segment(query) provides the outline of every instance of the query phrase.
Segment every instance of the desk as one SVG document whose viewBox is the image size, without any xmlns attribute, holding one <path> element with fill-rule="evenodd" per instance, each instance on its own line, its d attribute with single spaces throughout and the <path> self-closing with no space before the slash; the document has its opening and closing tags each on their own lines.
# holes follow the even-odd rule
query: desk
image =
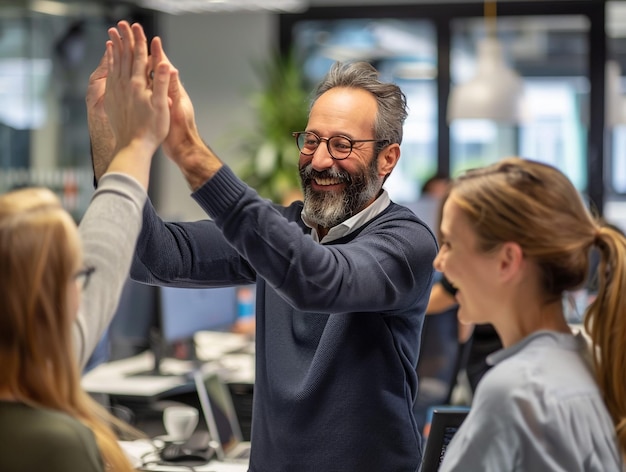
<svg viewBox="0 0 626 472">
<path fill-rule="evenodd" d="M 193 382 L 188 375 L 195 367 L 207 372 L 218 372 L 225 382 L 242 383 L 254 383 L 254 356 L 247 354 L 226 354 L 221 359 L 200 364 L 168 358 L 161 360 L 161 371 L 167 375 L 157 376 L 145 375 L 133 376 L 134 373 L 149 371 L 154 363 L 154 358 L 151 352 L 147 351 L 136 356 L 116 361 L 101 364 L 83 376 L 81 383 L 83 388 L 90 393 L 104 394 L 128 397 L 156 398 L 165 395 L 194 391 Z"/>
<path fill-rule="evenodd" d="M 160 365 L 161 372 L 166 375 L 156 376 L 133 376 L 134 373 L 149 371 L 154 365 L 154 357 L 150 350 L 136 356 L 99 365 L 84 376 L 82 380 L 82 387 L 90 393 L 115 395 L 120 396 L 152 398 L 160 396 L 193 391 L 193 383 L 188 376 L 193 369 L 199 367 L 197 363 L 170 358 L 162 359 Z M 246 336 L 233 333 L 202 331 L 193 336 L 201 369 L 218 370 L 225 382 L 254 383 L 254 343 Z"/>
<path fill-rule="evenodd" d="M 187 375 L 195 368 L 191 361 L 182 361 L 174 359 L 163 359 L 161 363 L 161 371 L 167 375 L 157 376 L 144 375 L 140 376 L 133 376 L 133 374 L 150 370 L 154 364 L 154 357 L 151 352 L 147 351 L 141 354 L 125 359 L 101 364 L 83 376 L 81 383 L 86 392 L 129 397 L 138 397 L 151 398 L 166 394 L 170 394 L 193 391 L 193 384 Z"/>
<path fill-rule="evenodd" d="M 152 464 L 142 466 L 143 463 L 140 457 L 144 457 L 143 461 L 148 462 L 151 458 L 149 454 L 154 449 L 148 441 L 138 440 L 136 441 L 120 441 L 121 446 L 129 457 L 132 464 L 140 470 L 144 471 L 169 472 L 190 471 L 189 467 L 181 466 L 160 465 Z M 198 466 L 194 466 L 194 470 L 198 472 L 247 472 L 248 468 L 248 464 L 241 464 L 222 462 L 216 460 L 212 460 L 207 464 Z"/>
<path fill-rule="evenodd" d="M 124 410 L 129 413 L 129 422 L 149 436 L 156 436 L 164 433 L 162 422 L 162 410 L 168 401 L 182 402 L 199 408 L 195 387 L 190 373 L 195 369 L 200 369 L 205 373 L 217 372 L 224 382 L 229 385 L 233 397 L 233 401 L 245 440 L 249 440 L 252 402 L 252 386 L 254 382 L 254 364 L 253 345 L 250 340 L 239 335 L 230 336 L 230 333 L 205 333 L 200 336 L 199 348 L 205 343 L 205 349 L 198 349 L 204 359 L 196 362 L 167 358 L 163 359 L 160 365 L 163 376 L 144 375 L 138 376 L 132 374 L 150 371 L 154 364 L 154 358 L 151 352 L 147 351 L 136 356 L 99 365 L 84 376 L 81 382 L 84 389 L 94 396 L 104 396 L 103 403 L 117 411 Z"/>
</svg>

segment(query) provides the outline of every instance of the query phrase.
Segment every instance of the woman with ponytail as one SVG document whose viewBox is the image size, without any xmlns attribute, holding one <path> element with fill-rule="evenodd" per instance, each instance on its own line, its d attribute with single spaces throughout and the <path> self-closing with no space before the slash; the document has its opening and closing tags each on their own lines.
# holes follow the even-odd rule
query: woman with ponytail
<svg viewBox="0 0 626 472">
<path fill-rule="evenodd" d="M 469 323 L 492 323 L 501 339 L 504 348 L 490 356 L 493 367 L 485 374 L 475 393 L 470 413 L 448 447 L 440 471 L 591 471 L 606 472 L 623 470 L 623 456 L 626 446 L 626 241 L 620 232 L 603 225 L 590 213 L 573 185 L 560 171 L 546 164 L 518 158 L 508 158 L 487 167 L 466 172 L 454 181 L 443 211 L 441 249 L 434 263 L 456 289 L 460 320 Z M 597 296 L 585 313 L 585 327 L 591 342 L 584 335 L 573 333 L 563 312 L 563 297 L 566 292 L 583 287 L 587 281 L 593 247 L 599 251 Z"/>
<path fill-rule="evenodd" d="M 116 143 L 115 156 L 101 180 L 79 229 L 51 190 L 36 188 L 16 190 L 0 196 L 0 407 L 0 471 L 5 472 L 30 472 L 34 471 L 129 472 L 134 469 L 119 446 L 113 427 L 125 427 L 96 404 L 80 387 L 80 369 L 114 313 L 130 263 L 140 228 L 152 157 L 169 130 L 168 87 L 171 69 L 164 63 L 155 65 L 153 79 L 147 73 L 148 61 L 146 40 L 141 27 L 120 24 L 126 49 L 123 54 L 121 39 L 116 33 L 107 45 L 107 52 L 91 81 L 108 88 L 104 104 Z"/>
</svg>

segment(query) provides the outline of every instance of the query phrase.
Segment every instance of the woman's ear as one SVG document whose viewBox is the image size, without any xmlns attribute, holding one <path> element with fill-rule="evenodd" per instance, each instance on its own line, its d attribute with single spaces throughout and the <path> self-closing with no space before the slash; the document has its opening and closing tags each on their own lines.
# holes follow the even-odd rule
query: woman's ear
<svg viewBox="0 0 626 472">
<path fill-rule="evenodd" d="M 502 244 L 499 251 L 499 268 L 501 277 L 505 280 L 508 280 L 516 276 L 522 268 L 525 260 L 523 251 L 520 245 L 514 242 L 507 242 Z"/>
</svg>

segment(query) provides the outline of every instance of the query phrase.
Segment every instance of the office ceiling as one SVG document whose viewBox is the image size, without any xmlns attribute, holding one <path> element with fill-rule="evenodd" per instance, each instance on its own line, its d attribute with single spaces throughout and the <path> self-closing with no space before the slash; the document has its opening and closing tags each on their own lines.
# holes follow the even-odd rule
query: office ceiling
<svg viewBox="0 0 626 472">
<path fill-rule="evenodd" d="M 511 21 L 511 34 L 516 35 L 511 47 L 513 61 L 525 75 L 569 75 L 577 70 L 585 70 L 587 53 L 584 33 L 588 27 L 583 17 L 569 17 L 561 19 L 552 17 L 533 17 L 531 21 L 518 18 Z M 4 5 L 30 8 L 43 13 L 70 16 L 100 15 L 104 13 L 117 16 L 116 8 L 121 9 L 136 5 L 148 6 L 157 10 L 179 13 L 187 6 L 203 4 L 203 9 L 211 8 L 215 11 L 247 11 L 260 8 L 278 11 L 300 11 L 307 6 L 323 6 L 380 5 L 384 0 L 1 0 Z M 626 72 L 626 1 L 614 1 L 607 2 L 606 27 L 608 38 L 608 58 L 616 60 Z M 389 0 L 394 4 L 422 4 L 447 2 L 484 3 L 476 0 Z M 507 27 L 507 18 L 500 18 L 498 22 L 499 31 Z M 469 25 L 467 31 L 462 31 L 470 40 L 475 39 Z M 499 2 L 506 2 L 511 0 L 499 0 Z"/>
<path fill-rule="evenodd" d="M 305 10 L 309 4 L 309 0 L 3 0 L 3 6 L 14 6 L 54 14 L 59 14 L 63 11 L 67 15 L 84 13 L 104 8 L 108 9 L 123 6 L 138 6 L 168 13 L 176 14 L 189 12 L 193 13 L 202 12 L 223 12 L 244 11 L 265 10 L 281 12 L 299 12 Z"/>
<path fill-rule="evenodd" d="M 286 9 L 296 8 L 300 9 L 307 6 L 317 7 L 336 6 L 357 6 L 380 5 L 430 4 L 453 3 L 467 3 L 482 4 L 484 1 L 474 0 L 392 0 L 388 1 L 382 0 L 2 0 L 3 6 L 12 6 L 27 7 L 36 3 L 56 3 L 68 5 L 72 7 L 89 7 L 89 5 L 112 6 L 123 4 L 135 5 L 150 4 L 156 7 L 160 5 L 174 4 L 192 6 L 199 8 L 235 11 L 257 8 L 282 8 L 280 4 Z M 498 0 L 499 3 L 518 0 Z M 555 2 L 564 2 L 570 0 L 551 0 Z M 624 1 L 622 0 L 613 0 L 613 3 Z M 543 0 L 524 0 L 530 2 Z"/>
</svg>

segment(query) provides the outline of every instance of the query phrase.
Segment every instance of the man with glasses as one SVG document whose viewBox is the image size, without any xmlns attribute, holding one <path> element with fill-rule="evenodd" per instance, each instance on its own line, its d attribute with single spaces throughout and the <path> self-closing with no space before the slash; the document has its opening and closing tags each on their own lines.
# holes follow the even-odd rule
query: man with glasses
<svg viewBox="0 0 626 472">
<path fill-rule="evenodd" d="M 148 201 L 144 213 L 144 222 L 132 271 L 134 279 L 153 284 L 200 287 L 256 283 L 256 367 L 251 442 L 250 471 L 417 471 L 421 457 L 421 439 L 412 410 L 418 386 L 415 368 L 419 351 L 421 327 L 433 277 L 432 263 L 438 249 L 432 232 L 409 210 L 392 202 L 382 185 L 399 160 L 403 124 L 407 115 L 405 95 L 396 85 L 379 81 L 377 71 L 367 63 L 335 64 L 315 92 L 306 129 L 295 133 L 304 198 L 286 207 L 270 203 L 236 177 L 202 141 L 195 126 L 192 104 L 176 75 L 169 93 L 172 100 L 170 132 L 163 151 L 178 165 L 193 191 L 192 196 L 212 219 L 198 222 L 164 223 Z M 95 150 L 112 146 L 97 109 L 93 108 L 90 130 Z M 158 37 L 150 47 L 156 63 L 166 59 Z M 94 152 L 94 169 L 106 167 L 106 154 Z M 93 87 L 88 94 L 104 94 L 104 88 Z"/>
</svg>

